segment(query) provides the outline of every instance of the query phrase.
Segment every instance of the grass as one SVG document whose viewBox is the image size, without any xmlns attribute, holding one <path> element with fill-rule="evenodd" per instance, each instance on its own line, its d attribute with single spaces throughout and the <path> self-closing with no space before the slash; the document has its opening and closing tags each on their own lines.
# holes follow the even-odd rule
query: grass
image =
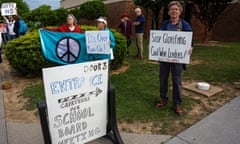
<svg viewBox="0 0 240 144">
<path fill-rule="evenodd" d="M 23 96 L 27 98 L 28 98 L 28 102 L 25 107 L 28 110 L 32 110 L 36 108 L 36 106 L 37 102 L 42 101 L 46 100 L 45 99 L 43 84 L 38 84 L 36 85 L 30 86 L 24 89 Z"/>
<path fill-rule="evenodd" d="M 239 50 L 240 43 L 220 43 L 221 46 L 207 47 L 198 47 L 194 48 L 192 58 L 193 61 L 199 61 L 202 63 L 195 65 L 189 65 L 187 71 L 185 71 L 184 76 L 185 79 L 190 79 L 203 80 L 209 82 L 235 82 L 240 80 L 240 48 Z"/>
<path fill-rule="evenodd" d="M 170 130 L 174 130 L 174 128 L 171 124 L 175 120 L 182 120 L 189 117 L 186 115 L 179 117 L 171 110 L 172 104 L 160 110 L 154 106 L 156 101 L 160 99 L 159 94 L 159 65 L 151 63 L 147 61 L 148 55 L 147 46 L 147 42 L 145 42 L 145 53 L 144 51 L 145 60 L 140 60 L 133 57 L 136 53 L 135 43 L 133 42 L 130 48 L 130 56 L 126 60 L 130 66 L 126 72 L 121 74 L 111 76 L 111 84 L 115 85 L 116 91 L 117 115 L 119 120 L 123 120 L 130 123 L 136 121 L 162 121 L 162 128 L 160 133 L 165 133 Z M 239 51 L 240 43 L 220 43 L 220 46 L 198 47 L 194 47 L 193 53 L 191 58 L 193 62 L 200 62 L 195 64 L 189 64 L 186 71 L 184 71 L 183 80 L 198 80 L 210 82 L 234 82 L 240 80 L 240 49 Z M 32 109 L 36 108 L 36 103 L 44 99 L 43 87 L 41 83 L 40 85 L 31 86 L 24 90 L 24 96 L 29 97 L 29 102 L 28 109 Z M 183 96 L 183 108 L 186 110 L 190 110 L 193 103 L 199 104 L 200 101 L 189 97 Z M 190 124 L 182 122 L 181 125 L 188 127 Z M 171 95 L 171 89 L 168 94 Z"/>
</svg>

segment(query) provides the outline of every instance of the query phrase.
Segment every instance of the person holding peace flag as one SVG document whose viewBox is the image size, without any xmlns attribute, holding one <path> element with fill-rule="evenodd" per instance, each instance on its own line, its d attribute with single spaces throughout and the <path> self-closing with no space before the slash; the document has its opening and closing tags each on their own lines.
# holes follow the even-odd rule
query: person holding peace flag
<svg viewBox="0 0 240 144">
<path fill-rule="evenodd" d="M 67 17 L 67 24 L 64 24 L 57 28 L 45 28 L 43 29 L 48 30 L 60 32 L 73 32 L 80 33 L 84 33 L 84 32 L 78 25 L 78 24 L 77 20 L 73 14 L 69 14 Z"/>
<path fill-rule="evenodd" d="M 180 63 L 162 62 L 160 62 L 160 72 L 159 76 L 160 82 L 160 93 L 161 101 L 157 101 L 156 107 L 160 108 L 166 106 L 168 103 L 168 80 L 170 72 L 170 70 L 172 74 L 173 96 L 173 109 L 176 114 L 181 115 L 182 115 L 183 111 L 180 106 L 182 102 L 181 93 L 182 72 L 183 68 L 184 65 Z M 189 23 L 182 19 L 180 19 L 180 16 L 183 10 L 183 8 L 179 1 L 171 1 L 168 6 L 168 13 L 170 17 L 170 19 L 163 22 L 163 24 L 161 30 L 174 31 L 192 31 L 192 29 Z M 192 53 L 192 49 L 191 47 L 189 52 L 190 54 Z"/>
</svg>

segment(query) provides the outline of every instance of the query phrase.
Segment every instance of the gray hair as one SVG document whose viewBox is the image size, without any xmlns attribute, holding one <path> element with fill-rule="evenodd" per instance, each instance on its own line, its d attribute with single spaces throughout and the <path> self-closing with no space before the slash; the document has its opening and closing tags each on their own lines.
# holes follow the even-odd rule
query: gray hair
<svg viewBox="0 0 240 144">
<path fill-rule="evenodd" d="M 67 18 L 68 17 L 72 17 L 73 18 L 73 22 L 75 26 L 76 24 L 77 26 L 78 22 L 76 18 L 73 14 L 68 14 Z"/>
<path fill-rule="evenodd" d="M 180 2 L 178 1 L 172 1 L 168 4 L 168 8 L 169 10 L 171 6 L 176 5 L 177 5 L 182 13 L 183 9 L 183 8 Z"/>
</svg>

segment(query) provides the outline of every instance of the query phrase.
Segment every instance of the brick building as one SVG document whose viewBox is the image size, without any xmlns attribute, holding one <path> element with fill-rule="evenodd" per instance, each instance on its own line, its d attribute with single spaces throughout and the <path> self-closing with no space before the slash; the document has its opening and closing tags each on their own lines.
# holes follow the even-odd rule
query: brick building
<svg viewBox="0 0 240 144">
<path fill-rule="evenodd" d="M 239 15 L 240 11 L 240 5 L 239 1 L 229 5 L 227 9 L 220 15 L 218 21 L 214 27 L 212 32 L 212 39 L 210 40 L 225 41 L 240 41 L 240 29 L 239 27 L 240 23 L 240 19 Z M 129 14 L 131 19 L 135 18 L 134 10 L 135 6 L 133 0 L 103 0 L 103 1 L 106 5 L 108 13 L 108 19 L 109 27 L 113 28 L 118 29 L 118 23 L 119 25 L 121 15 L 125 12 Z M 191 18 L 191 22 L 193 30 L 193 39 L 196 41 L 200 41 L 203 39 L 204 33 L 204 25 L 197 19 L 193 16 Z M 90 0 L 61 0 L 61 7 L 62 7 L 66 9 L 71 9 L 77 7 L 78 7 L 83 3 Z M 144 10 L 144 14 L 146 19 L 145 30 L 145 37 L 148 37 L 151 26 L 152 15 L 150 10 Z M 80 23 L 83 24 L 93 25 L 95 23 L 90 21 L 80 19 Z M 163 20 L 163 12 L 161 12 L 160 19 L 160 25 Z"/>
</svg>

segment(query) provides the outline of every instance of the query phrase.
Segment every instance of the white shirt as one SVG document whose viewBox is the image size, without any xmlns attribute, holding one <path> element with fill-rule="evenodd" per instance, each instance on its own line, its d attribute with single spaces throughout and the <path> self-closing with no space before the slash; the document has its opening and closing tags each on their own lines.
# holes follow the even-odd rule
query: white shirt
<svg viewBox="0 0 240 144">
<path fill-rule="evenodd" d="M 10 23 L 8 19 L 6 19 L 6 21 L 8 29 L 8 33 L 11 35 L 16 35 L 14 31 L 14 28 L 15 20 L 11 22 Z"/>
<path fill-rule="evenodd" d="M 76 26 L 69 26 L 70 31 L 74 31 L 75 27 Z"/>
</svg>

